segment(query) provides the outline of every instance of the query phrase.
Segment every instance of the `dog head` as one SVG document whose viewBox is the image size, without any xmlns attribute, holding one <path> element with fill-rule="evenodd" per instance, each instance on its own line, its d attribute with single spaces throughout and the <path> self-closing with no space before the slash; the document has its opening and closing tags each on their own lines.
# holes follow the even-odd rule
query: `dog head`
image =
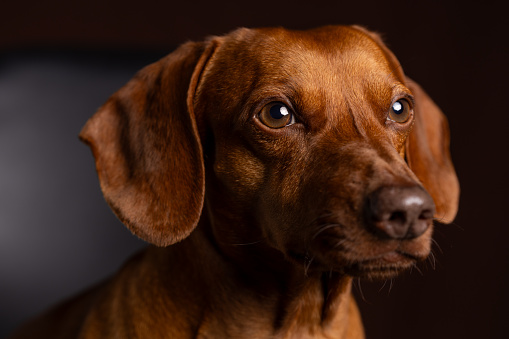
<svg viewBox="0 0 509 339">
<path fill-rule="evenodd" d="M 361 28 L 340 26 L 304 31 L 290 31 L 283 29 L 240 29 L 222 37 L 214 37 L 202 43 L 187 43 L 170 55 L 140 71 L 128 84 L 112 96 L 85 126 L 80 136 L 92 148 L 104 196 L 117 215 L 136 235 L 159 246 L 169 245 L 188 236 L 204 214 L 209 218 L 213 236 L 224 243 L 248 243 L 259 240 L 291 261 L 301 263 L 313 259 L 313 269 L 334 270 L 358 276 L 390 276 L 426 257 L 430 249 L 433 216 L 443 222 L 450 222 L 456 214 L 459 188 L 448 150 L 448 129 L 445 117 L 421 88 L 405 76 L 397 60 L 376 35 Z"/>
</svg>

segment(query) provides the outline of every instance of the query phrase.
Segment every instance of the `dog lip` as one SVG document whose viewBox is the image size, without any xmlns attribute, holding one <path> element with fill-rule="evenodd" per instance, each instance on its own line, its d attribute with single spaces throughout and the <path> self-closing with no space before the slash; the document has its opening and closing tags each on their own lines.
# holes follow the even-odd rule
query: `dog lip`
<svg viewBox="0 0 509 339">
<path fill-rule="evenodd" d="M 391 264 L 400 262 L 400 261 L 404 260 L 405 256 L 397 251 L 391 251 L 382 255 L 380 259 L 381 259 L 386 262 Z"/>
<path fill-rule="evenodd" d="M 381 268 L 386 266 L 389 267 L 394 267 L 407 264 L 411 262 L 415 262 L 419 260 L 418 258 L 412 255 L 402 251 L 398 250 L 391 250 L 384 253 L 378 256 L 373 258 L 360 261 L 363 266 L 365 265 L 369 267 L 374 266 Z"/>
</svg>

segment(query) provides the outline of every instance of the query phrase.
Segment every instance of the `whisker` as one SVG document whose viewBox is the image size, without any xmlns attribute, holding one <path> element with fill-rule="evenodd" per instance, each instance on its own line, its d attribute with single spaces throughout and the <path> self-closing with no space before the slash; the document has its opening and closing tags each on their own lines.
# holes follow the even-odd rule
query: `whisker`
<svg viewBox="0 0 509 339">
<path fill-rule="evenodd" d="M 433 217 L 432 220 L 438 222 L 443 223 L 444 217 L 445 216 L 439 216 L 437 217 Z"/>
<path fill-rule="evenodd" d="M 466 230 L 461 226 L 455 222 L 451 222 L 450 225 L 457 227 L 459 230 L 464 231 Z"/>
<path fill-rule="evenodd" d="M 364 302 L 368 302 L 367 301 L 362 290 L 360 279 L 361 278 L 358 278 L 354 281 L 357 281 L 357 287 L 361 296 L 361 297 Z"/>
<path fill-rule="evenodd" d="M 457 227 L 459 230 L 464 231 L 465 229 L 461 226 L 455 222 L 453 221 L 448 224 Z M 433 218 L 433 220 L 441 223 L 445 223 L 444 220 L 444 216 L 439 217 Z"/>
<path fill-rule="evenodd" d="M 391 277 L 390 282 L 388 294 L 390 294 L 392 290 L 394 282 L 394 278 L 393 280 Z"/>
<path fill-rule="evenodd" d="M 323 214 L 318 216 L 310 222 L 310 225 L 312 225 L 318 221 L 318 220 L 330 217 L 331 216 L 335 214 L 331 212 L 326 211 L 329 213 L 325 213 Z"/>
<path fill-rule="evenodd" d="M 445 217 L 445 213 L 444 212 L 441 216 L 435 217 L 432 218 L 433 221 L 437 221 L 441 223 L 443 223 L 444 217 Z"/>
<path fill-rule="evenodd" d="M 338 224 L 329 224 L 325 226 L 320 228 L 315 234 L 312 238 L 312 240 L 315 240 L 318 235 L 323 232 L 327 230 L 328 229 L 336 227 L 340 227 L 340 225 Z"/>
<path fill-rule="evenodd" d="M 436 240 L 432 238 L 431 240 L 432 242 L 437 248 L 440 252 L 442 254 L 444 253 L 441 247 Z"/>
<path fill-rule="evenodd" d="M 434 254 L 433 251 L 430 251 L 430 256 L 429 254 L 428 260 L 429 260 L 431 265 L 432 265 L 433 270 L 436 270 L 436 259 Z"/>
<path fill-rule="evenodd" d="M 348 239 L 343 239 L 339 241 L 338 240 L 338 244 L 337 242 L 336 245 L 332 248 L 335 249 L 341 246 L 348 241 L 346 240 Z"/>
<path fill-rule="evenodd" d="M 388 78 L 395 72 L 399 69 L 403 67 L 401 66 L 403 65 L 399 64 L 397 65 L 391 69 L 391 72 L 385 77 Z"/>
<path fill-rule="evenodd" d="M 244 246 L 257 244 L 263 241 L 265 239 L 261 239 L 253 242 L 245 243 L 237 243 L 229 244 L 227 245 L 234 246 Z"/>
<path fill-rule="evenodd" d="M 314 256 L 309 260 L 310 261 L 306 263 L 304 271 L 305 276 L 308 277 L 308 271 L 315 257 Z"/>
<path fill-rule="evenodd" d="M 421 276 L 424 276 L 423 272 L 422 272 L 416 264 L 414 264 L 413 267 L 419 272 Z"/>
</svg>

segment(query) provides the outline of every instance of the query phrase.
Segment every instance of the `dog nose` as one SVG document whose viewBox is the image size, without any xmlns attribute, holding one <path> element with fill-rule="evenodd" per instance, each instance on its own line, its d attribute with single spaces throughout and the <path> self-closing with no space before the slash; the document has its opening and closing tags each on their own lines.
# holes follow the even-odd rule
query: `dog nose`
<svg viewBox="0 0 509 339">
<path fill-rule="evenodd" d="M 393 239 L 410 239 L 418 237 L 426 231 L 430 225 L 435 211 L 435 205 L 430 195 L 422 188 L 418 186 L 412 186 L 408 187 L 400 186 L 390 186 L 379 188 L 369 195 L 366 204 L 366 218 L 368 228 L 374 233 L 381 237 Z"/>
</svg>

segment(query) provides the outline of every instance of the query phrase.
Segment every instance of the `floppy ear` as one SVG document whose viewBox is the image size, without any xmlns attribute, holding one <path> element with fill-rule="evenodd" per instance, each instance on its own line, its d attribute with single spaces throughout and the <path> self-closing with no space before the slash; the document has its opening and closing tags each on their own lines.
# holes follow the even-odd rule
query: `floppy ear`
<svg viewBox="0 0 509 339">
<path fill-rule="evenodd" d="M 449 129 L 447 119 L 438 107 L 418 84 L 407 77 L 407 86 L 413 93 L 416 102 L 415 109 L 415 123 L 406 143 L 406 158 L 410 167 L 434 199 L 436 206 L 435 218 L 442 223 L 451 223 L 457 213 L 459 198 L 459 183 L 451 159 L 449 149 Z"/>
<path fill-rule="evenodd" d="M 202 69 L 215 49 L 215 42 L 204 43 L 188 42 L 161 60 L 142 69 L 122 88 L 111 97 L 86 124 L 80 134 L 80 139 L 90 146 L 95 158 L 97 171 L 104 197 L 119 219 L 137 236 L 158 246 L 167 246 L 183 239 L 195 228 L 200 217 L 204 199 L 204 169 L 201 144 L 193 110 L 193 98 Z"/>
</svg>

